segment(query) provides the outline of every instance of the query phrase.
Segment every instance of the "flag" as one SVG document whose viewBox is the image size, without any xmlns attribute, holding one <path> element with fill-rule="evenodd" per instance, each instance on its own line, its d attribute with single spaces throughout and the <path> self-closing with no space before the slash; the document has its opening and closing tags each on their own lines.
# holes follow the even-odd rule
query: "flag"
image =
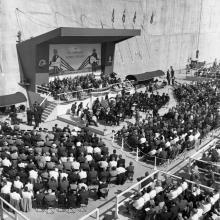
<svg viewBox="0 0 220 220">
<path fill-rule="evenodd" d="M 133 19 L 133 23 L 137 22 L 136 21 L 136 11 L 135 11 Z"/>
<path fill-rule="evenodd" d="M 112 15 L 112 19 L 111 20 L 113 24 L 114 22 L 114 14 L 115 12 L 113 8 Z"/>
<path fill-rule="evenodd" d="M 152 13 L 150 20 L 151 25 L 152 24 L 154 19 L 154 13 Z"/>
<path fill-rule="evenodd" d="M 123 12 L 122 18 L 122 22 L 125 23 L 125 9 Z"/>
</svg>

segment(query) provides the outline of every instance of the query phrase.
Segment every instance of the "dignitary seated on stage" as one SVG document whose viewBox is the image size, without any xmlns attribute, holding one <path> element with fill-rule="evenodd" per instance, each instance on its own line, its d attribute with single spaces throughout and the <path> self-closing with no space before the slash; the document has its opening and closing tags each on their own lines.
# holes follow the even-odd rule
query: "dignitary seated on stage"
<svg viewBox="0 0 220 220">
<path fill-rule="evenodd" d="M 61 79 L 57 78 L 46 85 L 42 85 L 48 87 L 53 97 L 57 99 L 60 98 L 62 100 L 66 100 L 69 95 L 73 98 L 81 95 L 80 91 L 83 90 L 87 90 L 88 94 L 92 89 L 96 89 L 108 87 L 110 85 L 121 82 L 121 79 L 116 77 L 116 75 L 106 75 L 102 74 L 100 78 L 101 79 L 97 79 L 93 74 L 89 74 L 85 76 L 77 76 L 73 78 L 69 77 L 68 77 Z M 59 98 L 58 94 L 60 94 L 63 93 Z M 65 94 L 65 93 L 69 93 L 70 94 Z M 72 94 L 70 93 L 73 92 Z"/>
<path fill-rule="evenodd" d="M 91 189 L 95 194 L 93 198 L 106 198 L 108 194 L 108 184 L 124 184 L 128 176 L 130 181 L 134 173 L 134 169 L 131 163 L 127 168 L 125 159 L 114 150 L 113 153 L 109 153 L 109 149 L 105 144 L 102 139 L 85 128 L 80 131 L 73 130 L 71 131 L 68 125 L 62 129 L 56 124 L 50 131 L 41 128 L 28 131 L 22 130 L 17 125 L 13 128 L 6 124 L 0 126 L 0 170 L 1 178 L 0 188 L 1 196 L 17 208 L 27 212 L 31 210 L 32 206 L 40 208 L 58 207 L 67 208 L 76 208 L 82 205 L 87 205 Z"/>
</svg>

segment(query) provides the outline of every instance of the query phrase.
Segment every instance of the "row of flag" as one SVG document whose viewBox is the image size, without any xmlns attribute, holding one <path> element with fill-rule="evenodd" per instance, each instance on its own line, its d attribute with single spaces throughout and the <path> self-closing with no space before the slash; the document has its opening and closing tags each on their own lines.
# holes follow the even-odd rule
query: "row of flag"
<svg viewBox="0 0 220 220">
<path fill-rule="evenodd" d="M 126 16 L 126 12 L 124 9 L 122 17 L 122 22 L 125 23 Z M 112 20 L 111 18 L 112 23 L 114 23 L 115 17 L 115 9 L 113 9 L 112 14 Z M 133 23 L 137 22 L 136 21 L 136 19 L 137 15 L 135 10 L 133 18 Z M 154 14 L 153 12 L 150 19 L 150 23 L 152 24 L 154 19 Z"/>
<path fill-rule="evenodd" d="M 125 23 L 126 16 L 126 12 L 124 9 L 122 17 L 122 22 Z M 112 22 L 113 23 L 114 23 L 115 17 L 115 9 L 113 9 L 112 14 L 112 20 L 111 18 Z M 133 17 L 133 23 L 137 22 L 136 21 L 136 10 Z"/>
</svg>

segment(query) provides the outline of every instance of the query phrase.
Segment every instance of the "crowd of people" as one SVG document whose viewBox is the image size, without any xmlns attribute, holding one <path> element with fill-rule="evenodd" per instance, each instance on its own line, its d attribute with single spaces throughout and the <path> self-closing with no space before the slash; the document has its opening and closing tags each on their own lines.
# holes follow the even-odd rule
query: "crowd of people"
<svg viewBox="0 0 220 220">
<path fill-rule="evenodd" d="M 147 115 L 146 118 L 134 124 L 130 124 L 126 127 L 124 127 L 119 131 L 120 135 L 125 139 L 128 145 L 135 149 L 138 147 L 141 155 L 146 155 L 152 157 L 156 156 L 162 160 L 175 158 L 177 154 L 182 152 L 184 150 L 193 148 L 195 143 L 213 129 L 217 128 L 220 124 L 218 108 L 218 104 L 220 97 L 216 91 L 220 85 L 219 81 L 214 81 L 210 82 L 206 82 L 193 84 L 180 84 L 175 86 L 174 93 L 178 103 L 176 107 L 172 107 L 169 112 L 163 115 L 162 116 L 155 112 L 152 116 Z"/>
<path fill-rule="evenodd" d="M 1 197 L 12 204 L 17 209 L 27 212 L 31 210 L 33 200 L 36 207 L 41 208 L 57 207 L 66 208 L 76 208 L 88 204 L 88 199 L 91 195 L 91 189 L 95 194 L 95 198 L 106 198 L 108 194 L 108 184 L 124 184 L 126 179 L 133 180 L 134 168 L 132 161 L 127 167 L 125 160 L 122 156 L 117 154 L 116 149 L 111 153 L 101 138 L 92 133 L 86 128 L 79 131 L 70 129 L 68 124 L 65 128 L 61 128 L 56 124 L 51 131 L 40 128 L 37 130 L 21 130 L 19 125 L 11 126 L 5 122 L 0 125 L 0 187 Z"/>
<path fill-rule="evenodd" d="M 166 104 L 169 100 L 169 95 L 164 93 L 160 96 L 158 92 L 149 94 L 146 90 L 146 92 L 135 92 L 134 94 L 130 95 L 131 94 L 127 95 L 126 94 L 124 90 L 122 90 L 122 95 L 120 96 L 116 96 L 116 98 L 110 98 L 106 97 L 105 101 L 101 102 L 98 98 L 94 101 L 93 108 L 92 106 L 93 113 L 97 118 L 99 120 L 103 120 L 106 124 L 115 125 L 119 125 L 120 121 L 124 121 L 126 117 L 132 118 L 134 115 L 137 121 L 141 118 L 140 117 L 139 111 L 145 112 L 152 111 L 156 114 L 160 108 Z"/>
<path fill-rule="evenodd" d="M 77 91 L 88 90 L 87 93 L 88 93 L 93 89 L 97 89 L 106 88 L 110 85 L 118 83 L 121 83 L 121 79 L 117 78 L 116 74 L 113 73 L 109 75 L 103 74 L 101 74 L 100 78 L 97 79 L 96 75 L 90 74 L 83 76 L 77 76 L 73 78 L 69 77 L 66 77 L 62 79 L 56 78 L 52 81 L 45 85 L 45 83 L 43 86 L 47 87 L 51 93 L 52 96 L 56 99 L 64 100 L 82 95 L 82 93 L 76 93 Z M 58 95 L 58 94 L 63 94 L 59 96 Z M 78 97 L 79 99 L 82 97 Z M 73 92 L 72 94 L 70 93 Z M 69 94 L 64 94 L 67 93 Z"/>
<path fill-rule="evenodd" d="M 142 189 L 144 190 L 138 192 L 131 201 L 127 204 L 127 208 L 130 215 L 135 219 L 156 220 L 196 220 L 200 219 L 209 220 L 217 219 L 220 214 L 220 194 L 217 190 L 211 191 L 201 188 L 198 184 L 194 184 L 188 183 L 185 179 L 177 180 L 172 178 L 166 175 L 164 181 L 157 178 L 153 180 L 149 178 L 148 184 Z"/>
<path fill-rule="evenodd" d="M 42 122 L 42 118 L 43 108 L 38 102 L 36 102 L 29 108 L 27 108 L 27 125 L 32 126 L 33 120 L 34 118 L 34 127 L 36 128 L 40 126 L 38 125 Z"/>
<path fill-rule="evenodd" d="M 217 62 L 216 58 L 215 61 L 214 61 L 212 66 L 208 67 L 204 66 L 195 72 L 195 76 L 203 77 L 212 78 L 220 78 L 220 63 L 217 63 Z"/>
<path fill-rule="evenodd" d="M 199 181 L 202 183 L 203 183 L 208 186 L 212 186 L 220 183 L 220 166 L 218 162 L 220 161 L 220 146 L 218 142 L 215 146 L 211 148 L 207 151 L 203 153 L 202 158 L 198 160 L 192 160 L 192 165 L 190 171 L 190 179 L 194 181 Z"/>
</svg>

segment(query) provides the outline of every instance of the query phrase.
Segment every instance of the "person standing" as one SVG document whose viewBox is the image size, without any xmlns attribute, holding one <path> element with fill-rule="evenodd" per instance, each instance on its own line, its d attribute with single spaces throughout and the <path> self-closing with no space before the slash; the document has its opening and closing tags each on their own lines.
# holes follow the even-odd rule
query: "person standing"
<svg viewBox="0 0 220 220">
<path fill-rule="evenodd" d="M 174 85 L 175 79 L 175 73 L 173 67 L 171 65 L 170 69 L 171 77 L 172 85 Z"/>
<path fill-rule="evenodd" d="M 30 126 L 32 126 L 32 119 L 33 113 L 31 109 L 29 108 L 27 108 L 27 124 Z"/>
<path fill-rule="evenodd" d="M 38 127 L 39 127 L 40 119 L 39 112 L 37 106 L 37 104 L 36 101 L 33 107 L 34 107 L 33 111 L 35 112 L 33 112 L 35 124 L 35 128 Z"/>
<path fill-rule="evenodd" d="M 43 110 L 42 106 L 41 106 L 38 102 L 36 107 L 38 112 L 39 118 L 39 123 L 41 123 L 41 121 Z"/>
<path fill-rule="evenodd" d="M 168 68 L 167 72 L 167 76 L 166 76 L 168 84 L 169 86 L 170 84 L 170 72 Z"/>
<path fill-rule="evenodd" d="M 75 103 L 77 102 L 73 103 L 71 107 L 71 111 L 74 117 L 77 107 L 77 103 Z"/>
</svg>

